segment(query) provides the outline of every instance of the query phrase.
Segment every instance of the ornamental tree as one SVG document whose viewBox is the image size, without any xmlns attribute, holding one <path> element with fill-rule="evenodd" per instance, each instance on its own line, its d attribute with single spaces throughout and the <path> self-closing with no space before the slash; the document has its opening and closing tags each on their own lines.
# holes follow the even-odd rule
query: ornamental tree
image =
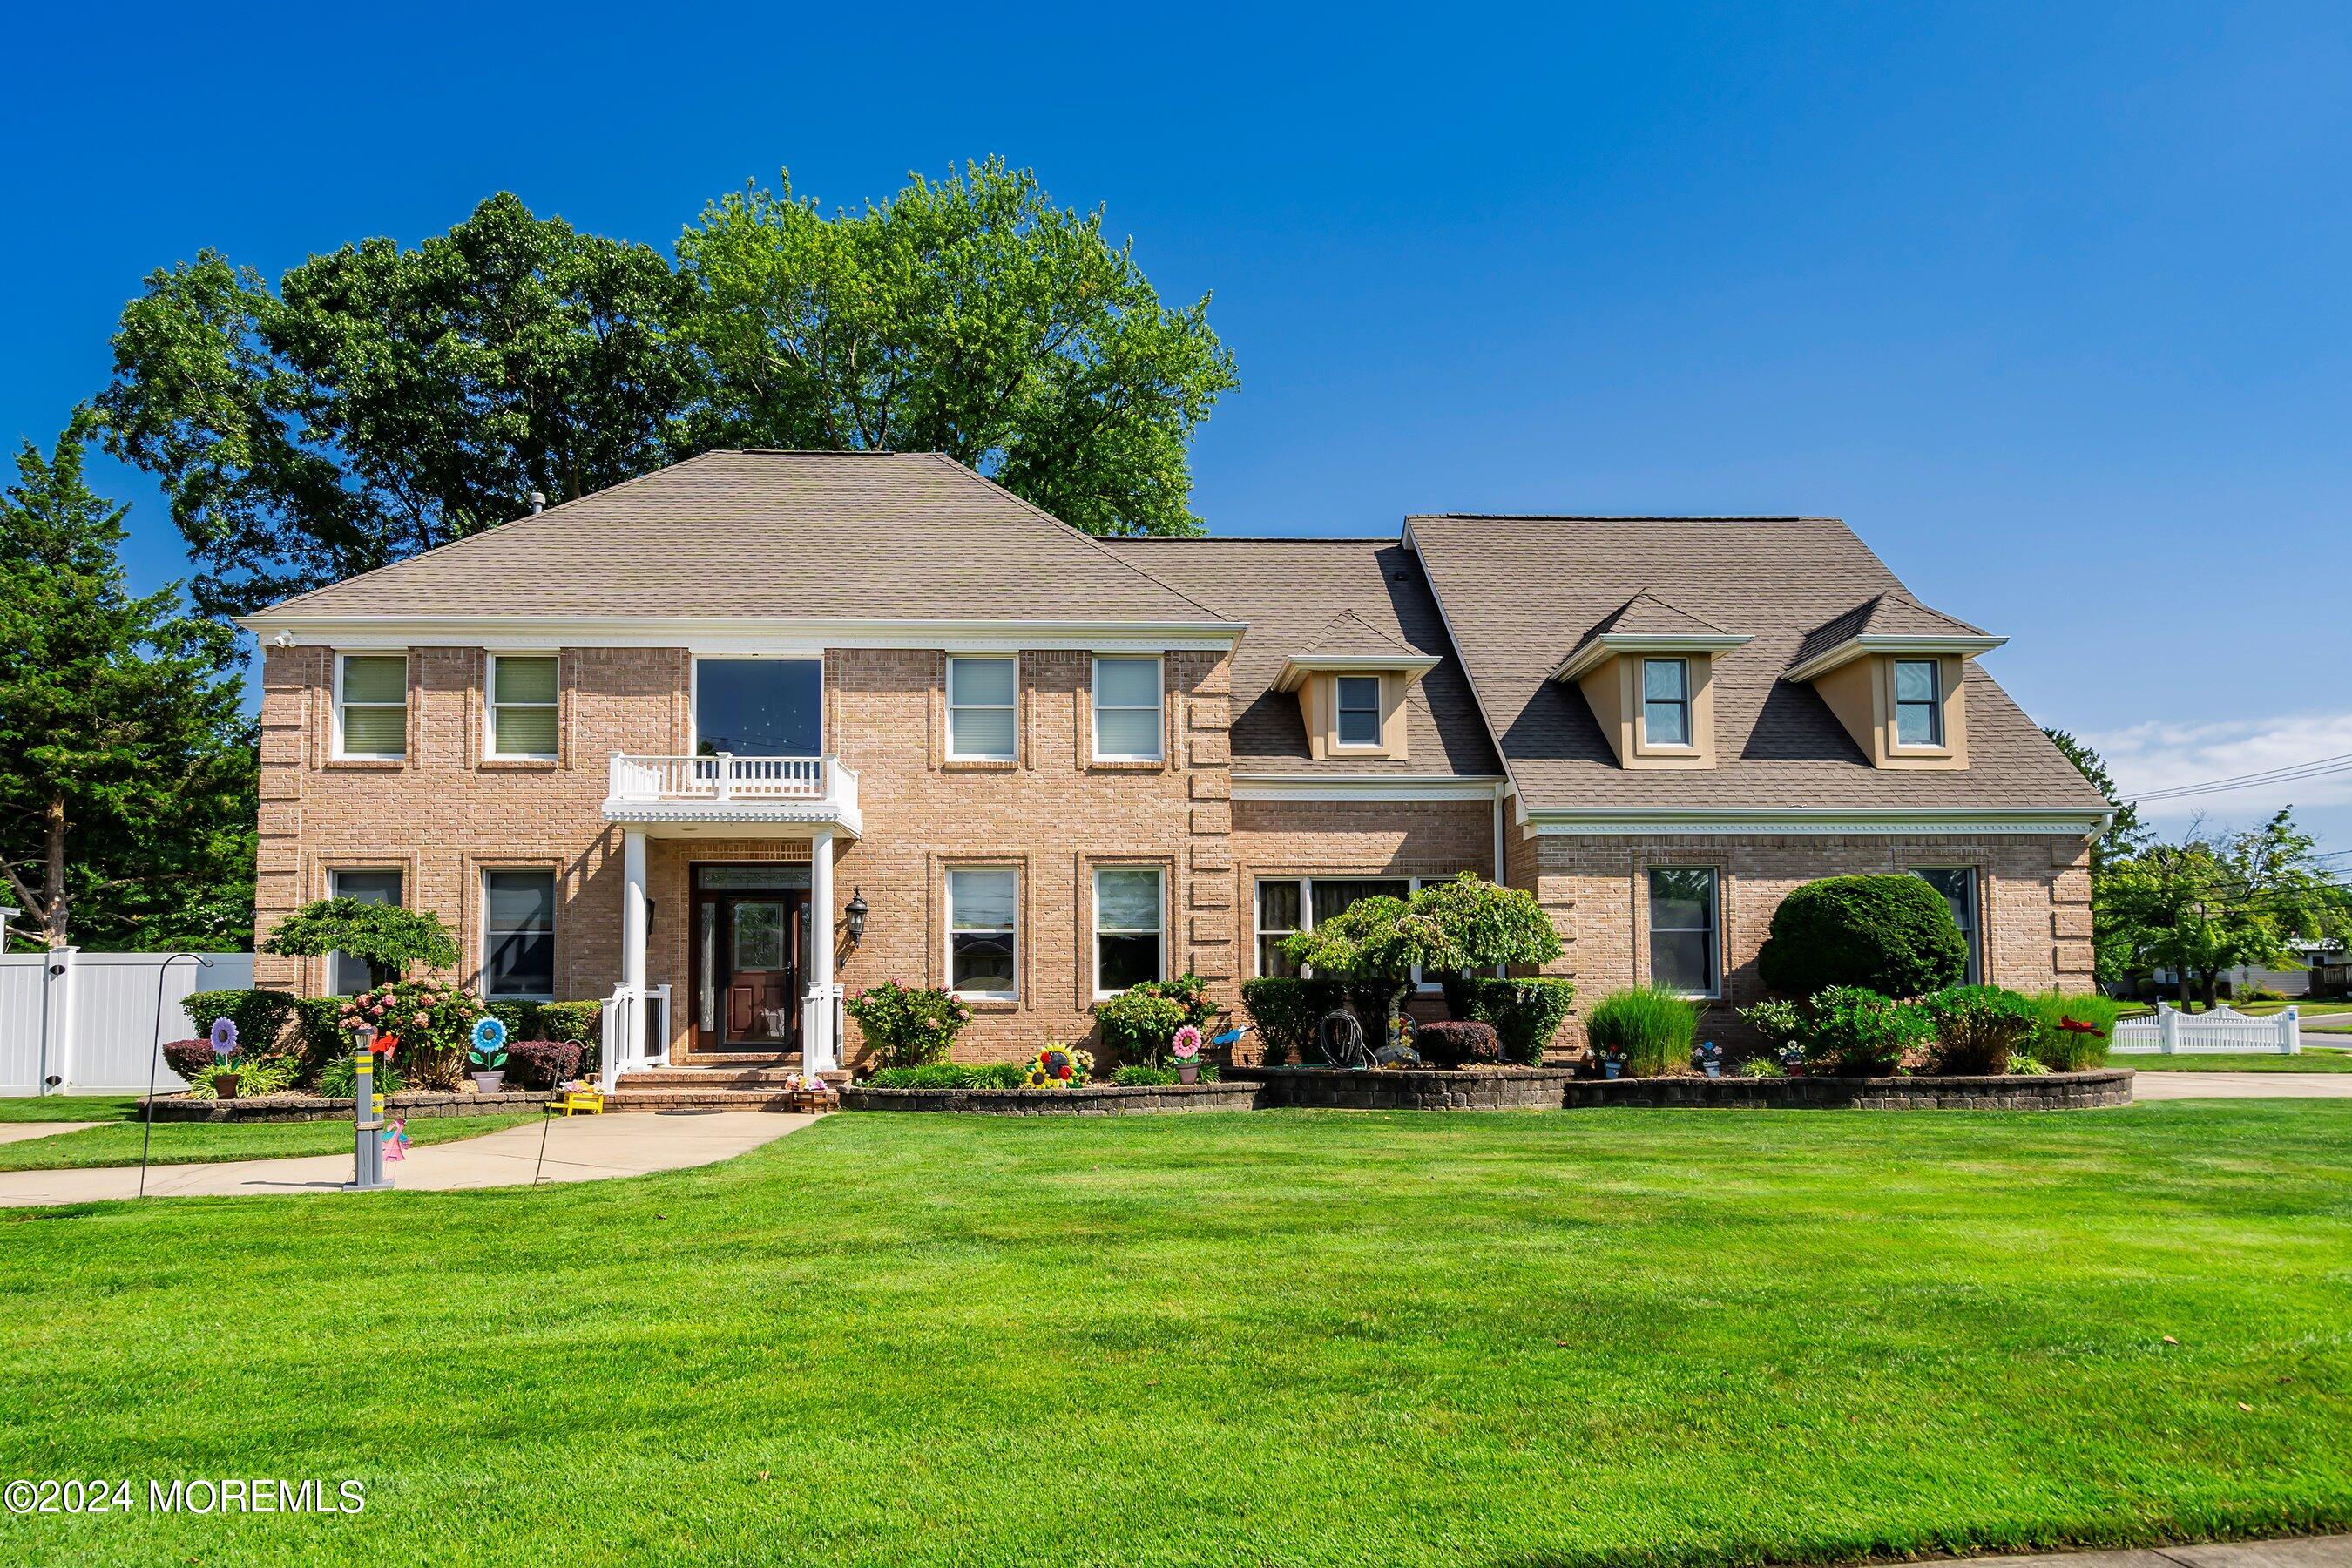
<svg viewBox="0 0 2352 1568">
<path fill-rule="evenodd" d="M 1376 896 L 1360 900 L 1329 920 L 1318 921 L 1314 928 L 1282 939 L 1283 954 L 1303 969 L 1312 968 L 1316 978 L 1336 980 L 1347 989 L 1360 1018 L 1368 1023 L 1378 1017 L 1386 1035 L 1391 1034 L 1412 988 L 1414 967 L 1444 963 L 1455 952 L 1433 918 L 1394 897 Z"/>
<path fill-rule="evenodd" d="M 1444 991 L 1449 1013 L 1458 1019 L 1470 1019 L 1472 977 L 1510 965 L 1539 966 L 1559 957 L 1564 949 L 1559 932 L 1530 892 L 1497 885 L 1465 871 L 1452 880 L 1423 887 L 1409 901 L 1412 912 L 1427 920 L 1433 929 L 1435 951 L 1423 962 L 1425 972 L 1434 973 Z"/>
<path fill-rule="evenodd" d="M 311 901 L 282 919 L 260 946 L 262 952 L 281 956 L 319 957 L 345 952 L 369 964 L 372 983 L 380 986 L 395 980 L 414 963 L 435 969 L 451 969 L 458 961 L 458 950 L 451 934 L 436 914 L 343 897 Z"/>
</svg>

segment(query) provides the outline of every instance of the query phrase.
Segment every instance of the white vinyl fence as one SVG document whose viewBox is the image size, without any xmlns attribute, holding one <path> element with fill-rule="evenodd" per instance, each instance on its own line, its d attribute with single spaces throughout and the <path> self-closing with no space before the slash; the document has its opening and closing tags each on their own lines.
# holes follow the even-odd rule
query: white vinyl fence
<svg viewBox="0 0 2352 1568">
<path fill-rule="evenodd" d="M 2156 1017 L 2119 1022 L 2113 1032 L 2109 1054 L 2300 1054 L 2298 1010 L 2291 1005 L 2273 1016 L 2253 1017 L 2235 1012 L 2224 1003 L 2203 1014 L 2185 1014 L 2165 1003 L 2158 1003 Z"/>
<path fill-rule="evenodd" d="M 157 1061 L 160 1044 L 197 1035 L 180 1003 L 196 990 L 250 989 L 254 973 L 252 954 L 217 953 L 172 961 L 163 953 L 95 953 L 67 948 L 37 954 L 0 954 L 0 1096 L 145 1091 L 152 1068 L 158 1089 L 177 1090 L 186 1083 Z"/>
</svg>

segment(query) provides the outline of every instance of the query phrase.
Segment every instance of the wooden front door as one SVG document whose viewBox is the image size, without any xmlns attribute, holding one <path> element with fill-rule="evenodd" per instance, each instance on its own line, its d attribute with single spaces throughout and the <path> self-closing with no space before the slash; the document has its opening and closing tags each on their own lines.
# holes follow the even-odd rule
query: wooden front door
<svg viewBox="0 0 2352 1568">
<path fill-rule="evenodd" d="M 802 955 L 804 948 L 808 893 L 795 889 L 704 891 L 698 896 L 696 974 L 698 988 L 697 1047 L 786 1052 L 798 1047 Z"/>
</svg>

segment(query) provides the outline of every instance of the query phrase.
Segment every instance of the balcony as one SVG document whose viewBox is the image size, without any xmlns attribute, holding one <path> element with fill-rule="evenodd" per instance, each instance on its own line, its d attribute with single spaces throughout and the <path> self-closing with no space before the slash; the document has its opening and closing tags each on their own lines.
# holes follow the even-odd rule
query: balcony
<svg viewBox="0 0 2352 1568">
<path fill-rule="evenodd" d="M 705 755 L 648 755 L 614 752 L 611 755 L 608 794 L 602 809 L 605 820 L 641 827 L 656 837 L 711 835 L 801 837 L 809 829 L 834 826 L 857 837 L 862 832 L 856 775 L 834 754 L 811 757 L 740 756 L 726 752 Z"/>
</svg>

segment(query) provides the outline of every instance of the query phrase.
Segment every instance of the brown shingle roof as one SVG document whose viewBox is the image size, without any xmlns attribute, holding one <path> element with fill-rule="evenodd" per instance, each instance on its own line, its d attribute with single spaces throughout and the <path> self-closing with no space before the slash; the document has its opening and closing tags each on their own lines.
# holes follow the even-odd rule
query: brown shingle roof
<svg viewBox="0 0 2352 1568">
<path fill-rule="evenodd" d="M 1352 609 L 1343 611 L 1328 625 L 1297 647 L 1286 651 L 1291 655 L 1319 655 L 1328 657 L 1413 657 L 1419 653 L 1398 637 L 1370 624 Z"/>
<path fill-rule="evenodd" d="M 1874 770 L 1813 689 L 1780 679 L 1807 633 L 1880 595 L 1915 605 L 1891 573 L 1841 521 L 1830 519 L 1622 519 L 1431 516 L 1408 520 L 1412 540 L 1528 808 L 1815 807 L 2095 809 L 2104 804 L 2071 764 L 1972 659 L 1965 677 L 1970 765 L 1964 771 Z M 1546 679 L 1561 656 L 1605 616 L 1652 585 L 1681 611 L 1752 640 L 1717 657 L 1714 669 L 1719 767 L 1703 773 L 1622 769 L 1578 689 Z"/>
<path fill-rule="evenodd" d="M 1234 766 L 1238 773 L 1495 775 L 1502 771 L 1478 720 L 1460 661 L 1453 653 L 1428 588 L 1410 552 L 1392 541 L 1324 538 L 1209 539 L 1116 539 L 1106 542 L 1160 578 L 1249 624 L 1232 661 Z M 1313 647 L 1321 653 L 1410 651 L 1441 659 L 1407 695 L 1408 757 L 1403 761 L 1314 761 L 1309 753 L 1297 697 L 1272 689 L 1286 660 L 1339 626 L 1351 638 L 1362 635 L 1344 627 L 1349 616 L 1375 637 L 1370 647 Z"/>
<path fill-rule="evenodd" d="M 1986 636 L 1979 627 L 1931 609 L 1899 590 L 1877 594 L 1809 632 L 1790 658 L 1791 669 L 1855 637 L 1865 635 L 1946 637 Z"/>
<path fill-rule="evenodd" d="M 260 616 L 532 615 L 596 616 L 737 616 L 758 618 L 1026 620 L 1202 624 L 1225 617 L 1153 577 L 1147 570 L 942 455 L 714 451 L 396 563 L 282 602 Z"/>
</svg>

